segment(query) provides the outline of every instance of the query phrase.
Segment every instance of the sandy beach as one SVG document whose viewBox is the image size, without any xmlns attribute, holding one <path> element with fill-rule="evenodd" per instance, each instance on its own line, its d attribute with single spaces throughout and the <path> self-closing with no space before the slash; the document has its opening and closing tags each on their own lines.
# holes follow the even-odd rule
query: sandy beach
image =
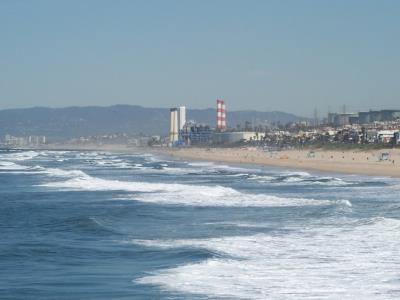
<svg viewBox="0 0 400 300">
<path fill-rule="evenodd" d="M 129 147 L 121 144 L 109 145 L 84 145 L 80 146 L 64 144 L 66 145 L 47 145 L 46 149 L 53 150 L 74 150 L 107 151 L 125 153 L 131 153 L 146 152 L 172 156 L 176 158 L 207 161 L 222 162 L 240 164 L 253 164 L 285 167 L 308 170 L 313 170 L 343 173 L 400 177 L 400 149 L 385 149 L 365 151 L 360 150 L 331 151 L 322 149 L 312 150 L 290 150 L 269 152 L 256 148 L 172 148 Z M 381 160 L 382 153 L 387 153 L 388 155 L 385 160 Z"/>
<path fill-rule="evenodd" d="M 290 150 L 275 152 L 269 152 L 254 148 L 185 148 L 179 149 L 171 149 L 166 152 L 172 156 L 179 158 L 223 162 L 253 164 L 276 166 L 312 170 L 353 174 L 375 175 L 384 176 L 400 177 L 400 153 L 399 149 L 392 149 L 365 151 L 351 151 L 303 150 Z M 388 157 L 385 157 L 385 160 L 381 160 L 382 153 L 388 153 Z"/>
</svg>

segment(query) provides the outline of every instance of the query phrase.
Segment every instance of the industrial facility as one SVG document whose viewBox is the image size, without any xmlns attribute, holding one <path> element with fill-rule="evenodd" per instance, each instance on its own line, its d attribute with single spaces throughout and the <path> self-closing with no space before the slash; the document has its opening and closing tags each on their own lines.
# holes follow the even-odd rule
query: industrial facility
<svg viewBox="0 0 400 300">
<path fill-rule="evenodd" d="M 194 122 L 191 121 L 186 123 L 180 133 L 180 138 L 181 144 L 189 146 L 190 145 L 207 145 L 211 143 L 213 134 L 213 130 L 208 125 L 202 124 L 198 124 Z"/>
<path fill-rule="evenodd" d="M 194 121 L 186 122 L 186 109 L 184 106 L 176 107 L 170 109 L 170 122 L 169 145 L 172 146 L 197 145 L 201 144 L 206 145 L 211 143 L 213 139 L 212 135 L 216 132 L 220 133 L 226 130 L 226 109 L 225 102 L 218 98 L 216 101 L 217 106 L 216 113 L 216 126 L 215 130 L 206 124 L 199 124 Z"/>
<path fill-rule="evenodd" d="M 214 144 L 228 144 L 246 141 L 255 141 L 263 139 L 264 135 L 261 133 L 250 131 L 233 131 L 227 129 L 226 105 L 224 100 L 218 99 L 216 101 L 216 125 L 215 129 L 206 124 L 198 123 L 195 121 L 186 121 L 186 110 L 184 106 L 171 108 L 170 111 L 170 124 L 169 145 L 172 146 L 209 145 Z"/>
<path fill-rule="evenodd" d="M 180 132 L 183 128 L 186 122 L 186 107 L 184 106 L 179 106 L 181 107 L 171 108 L 170 111 L 170 130 L 169 139 L 170 145 L 174 145 L 178 143 L 179 143 L 180 139 L 179 138 Z"/>
</svg>

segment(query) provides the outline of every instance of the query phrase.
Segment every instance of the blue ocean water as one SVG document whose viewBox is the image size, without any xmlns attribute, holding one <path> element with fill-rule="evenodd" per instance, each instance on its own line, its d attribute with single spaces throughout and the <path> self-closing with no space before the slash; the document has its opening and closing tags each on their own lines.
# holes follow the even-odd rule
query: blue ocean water
<svg viewBox="0 0 400 300">
<path fill-rule="evenodd" d="M 120 154 L 101 152 L 58 151 L 2 151 L 0 158 L 0 299 L 400 299 L 400 180 L 391 178 L 314 173 L 267 167 L 227 165 L 203 162 L 191 162 L 146 154 Z"/>
</svg>

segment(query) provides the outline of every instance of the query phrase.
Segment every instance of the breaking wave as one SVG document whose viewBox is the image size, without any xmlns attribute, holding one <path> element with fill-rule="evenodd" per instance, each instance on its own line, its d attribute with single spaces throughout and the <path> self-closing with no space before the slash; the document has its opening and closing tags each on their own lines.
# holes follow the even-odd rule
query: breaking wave
<svg viewBox="0 0 400 300">
<path fill-rule="evenodd" d="M 400 260 L 397 254 L 400 237 L 400 220 L 385 218 L 376 218 L 357 226 L 310 228 L 284 234 L 262 234 L 204 239 L 164 240 L 133 240 L 134 243 L 148 247 L 171 248 L 189 247 L 206 249 L 219 255 L 197 263 L 191 263 L 168 269 L 157 271 L 135 280 L 136 283 L 158 285 L 166 289 L 191 294 L 199 294 L 211 297 L 254 299 L 279 299 L 284 298 L 309 299 L 310 295 L 320 299 L 360 299 L 375 298 L 398 288 L 398 265 Z"/>
<path fill-rule="evenodd" d="M 272 195 L 244 193 L 229 187 L 217 186 L 209 186 L 167 183 L 134 182 L 126 181 L 112 180 L 93 177 L 79 170 L 73 170 L 47 169 L 45 172 L 53 176 L 73 177 L 65 181 L 49 182 L 41 185 L 41 186 L 66 190 L 107 191 L 117 191 L 136 192 L 137 194 L 127 197 L 130 199 L 146 202 L 179 205 L 206 206 L 258 206 L 262 207 L 269 206 L 273 207 L 290 206 L 321 205 L 338 205 L 351 206 L 350 202 L 346 200 L 335 201 L 298 198 L 285 198 Z"/>
<path fill-rule="evenodd" d="M 13 162 L 5 161 L 0 161 L 0 170 L 6 170 L 10 171 L 17 170 L 26 170 L 31 168 L 28 166 L 24 166 L 17 164 Z"/>
<path fill-rule="evenodd" d="M 18 152 L 4 153 L 0 154 L 0 159 L 8 161 L 21 161 L 33 159 L 39 155 L 39 153 L 34 151 L 26 151 L 24 152 Z"/>
</svg>

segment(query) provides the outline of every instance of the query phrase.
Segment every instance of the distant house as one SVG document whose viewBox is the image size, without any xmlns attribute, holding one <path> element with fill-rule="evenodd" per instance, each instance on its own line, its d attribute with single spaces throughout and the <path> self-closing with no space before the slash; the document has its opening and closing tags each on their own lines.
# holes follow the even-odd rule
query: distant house
<svg viewBox="0 0 400 300">
<path fill-rule="evenodd" d="M 396 130 L 382 130 L 377 132 L 378 141 L 381 143 L 389 143 L 393 142 L 396 134 L 397 133 L 400 131 Z"/>
</svg>

